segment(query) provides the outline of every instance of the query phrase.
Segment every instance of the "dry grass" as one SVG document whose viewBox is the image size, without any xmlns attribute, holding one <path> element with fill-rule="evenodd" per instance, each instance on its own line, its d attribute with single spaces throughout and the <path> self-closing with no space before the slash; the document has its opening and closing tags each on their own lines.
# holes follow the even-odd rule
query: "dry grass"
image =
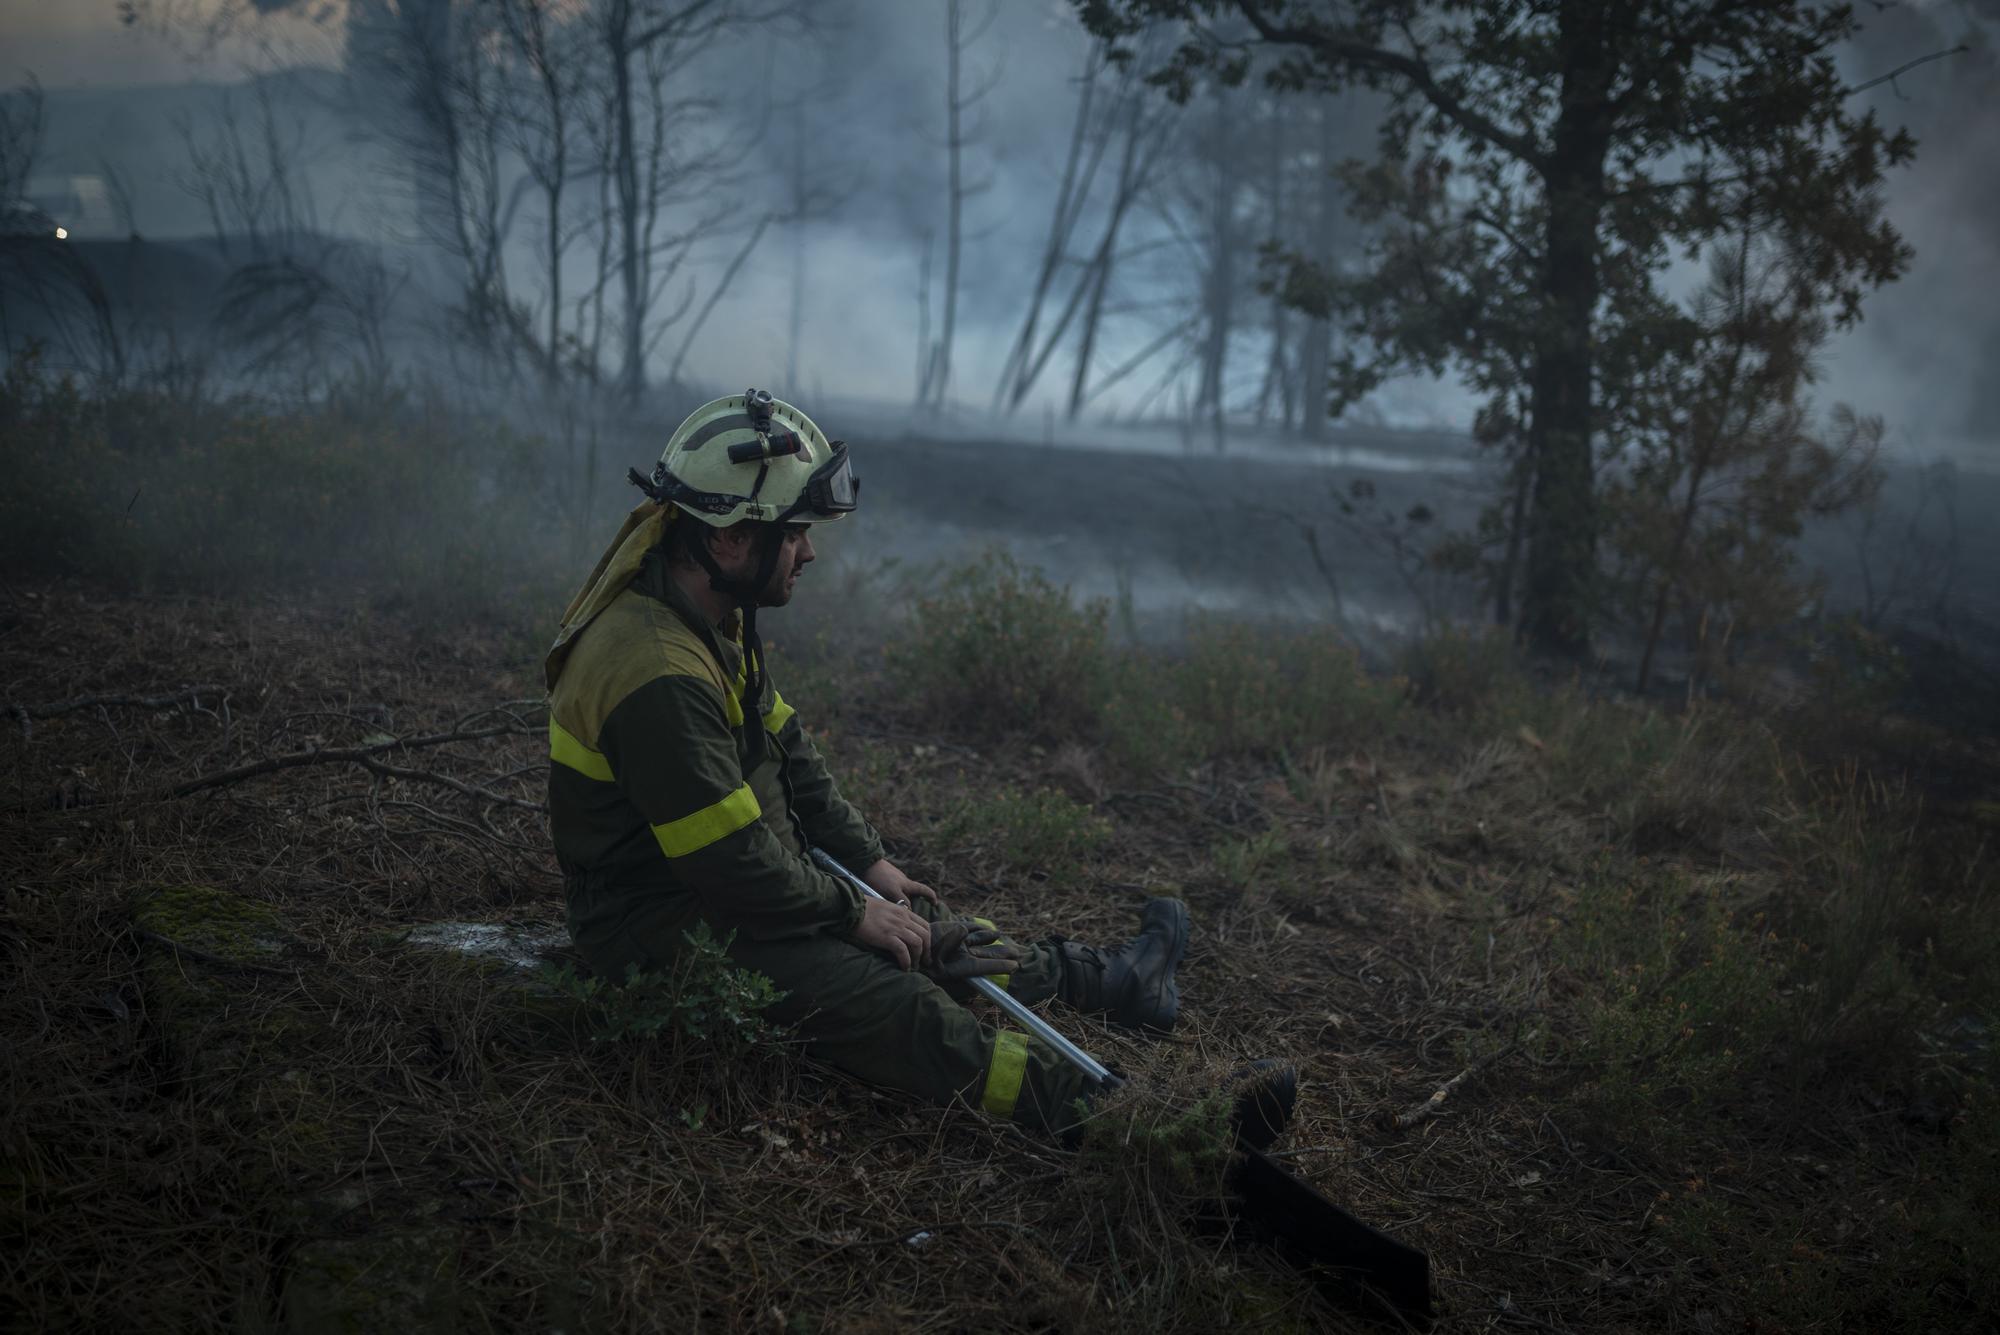
<svg viewBox="0 0 2000 1335">
<path fill-rule="evenodd" d="M 593 1045 L 569 1009 L 453 956 L 409 948 L 403 930 L 442 917 L 557 926 L 562 899 L 536 811 L 545 760 L 533 707 L 535 669 L 518 633 L 282 604 L 144 599 L 55 584 L 0 595 L 0 694 L 17 705 L 217 683 L 227 701 L 82 710 L 5 731 L 0 1113 L 0 1318 L 11 1328 L 265 1328 L 298 1319 L 306 1304 L 369 1295 L 382 1324 L 622 1330 L 1299 1329 L 1337 1322 L 1299 1275 L 1200 1226 L 1214 1189 L 1199 1167 L 1160 1163 L 1160 1103 L 1122 1104 L 1078 1157 L 983 1118 L 868 1091 L 783 1049 L 725 1071 L 685 1041 Z M 827 746 L 912 871 L 1018 932 L 1119 940 L 1146 894 L 1180 892 L 1196 911 L 1182 1030 L 1154 1045 L 1066 1017 L 1068 1030 L 1190 1107 L 1203 1080 L 1249 1056 L 1289 1056 L 1306 1076 L 1289 1162 L 1363 1217 L 1431 1251 L 1445 1330 L 1981 1329 L 1994 1297 L 1979 1196 L 1998 1182 L 1976 951 L 1936 943 L 1990 925 L 1991 863 L 1972 842 L 1894 843 L 1912 804 L 1857 777 L 1829 792 L 1740 725 L 1669 720 L 1560 694 L 1470 723 L 1409 712 L 1358 751 L 1323 739 L 1284 756 L 1226 755 L 1137 780 L 1085 740 L 1056 751 L 934 733 L 878 697 L 849 698 Z M 1603 1096 L 1606 979 L 1630 954 L 1589 954 L 1577 931 L 1625 892 L 1670 914 L 1675 885 L 1725 893 L 1776 993 L 1807 980 L 1784 952 L 1882 938 L 1882 906 L 1862 891 L 1905 869 L 1888 921 L 1921 937 L 1856 962 L 1844 1001 L 1792 1008 L 1812 1026 L 1774 1031 L 1766 1065 L 1715 1067 L 1694 1037 L 1669 1043 L 1648 1122 Z M 1010 861 L 948 821 L 1001 790 L 1062 791 L 1110 823 L 1085 849 L 1051 836 L 1042 865 Z M 269 773 L 177 798 L 173 786 L 263 757 L 455 731 L 491 736 Z M 278 925 L 208 932 L 147 914 L 146 895 L 191 884 L 243 898 Z M 1399 1131 L 1383 1123 L 1472 1066 L 1436 1116 Z M 1964 1002 L 1912 1018 L 1882 1002 L 1893 997 Z M 1890 1033 L 1920 1036 L 1901 1062 L 1879 1049 Z"/>
</svg>

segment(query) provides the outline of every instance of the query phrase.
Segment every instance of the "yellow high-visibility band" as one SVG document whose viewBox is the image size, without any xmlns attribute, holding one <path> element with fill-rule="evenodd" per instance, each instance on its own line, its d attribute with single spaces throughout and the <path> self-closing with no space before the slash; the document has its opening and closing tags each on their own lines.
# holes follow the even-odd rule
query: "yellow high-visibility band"
<svg viewBox="0 0 2000 1335">
<path fill-rule="evenodd" d="M 1003 990 L 1008 990 L 1011 979 L 1011 974 L 988 975 L 994 984 Z M 975 917 L 971 920 L 978 926 L 998 932 L 997 925 L 990 920 L 982 917 Z M 1006 943 L 1003 935 L 1002 942 Z"/>
<path fill-rule="evenodd" d="M 775 736 L 796 711 L 773 689 L 773 706 L 764 716 L 764 728 Z"/>
<path fill-rule="evenodd" d="M 664 854 L 671 859 L 686 856 L 748 825 L 761 816 L 761 806 L 747 783 L 716 803 L 671 822 L 653 825 L 652 830 Z"/>
<path fill-rule="evenodd" d="M 1028 1049 L 1025 1037 L 1011 1032 L 996 1033 L 982 1100 L 982 1107 L 988 1114 L 1010 1119 L 1017 1103 L 1025 1071 Z"/>
<path fill-rule="evenodd" d="M 587 747 L 552 718 L 549 723 L 550 753 L 552 761 L 562 764 L 592 779 L 607 782 L 615 780 L 612 770 L 604 755 Z"/>
</svg>

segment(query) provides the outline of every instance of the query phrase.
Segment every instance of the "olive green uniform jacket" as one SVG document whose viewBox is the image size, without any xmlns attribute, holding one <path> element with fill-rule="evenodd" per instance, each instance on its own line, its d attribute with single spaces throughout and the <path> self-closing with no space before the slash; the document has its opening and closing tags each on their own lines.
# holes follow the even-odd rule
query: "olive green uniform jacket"
<svg viewBox="0 0 2000 1335">
<path fill-rule="evenodd" d="M 1053 1130 L 1072 1122 L 1085 1079 L 1045 1046 L 986 1026 L 935 982 L 849 940 L 863 912 L 860 891 L 811 863 L 808 848 L 818 845 L 858 873 L 883 856 L 879 835 L 840 794 L 820 755 L 766 672 L 757 700 L 742 699 L 747 677 L 734 617 L 718 631 L 673 580 L 657 548 L 645 555 L 630 583 L 564 639 L 566 657 L 554 660 L 550 700 L 550 824 L 566 885 L 570 934 L 593 969 L 608 977 L 671 966 L 697 922 L 707 922 L 738 965 L 765 974 L 785 993 L 772 1018 L 797 1028 L 813 1053 L 865 1079 L 943 1102 L 961 1100 Z M 1061 966 L 1054 950 L 1037 945 L 1005 985 L 1030 1004 L 1055 994 Z"/>
</svg>

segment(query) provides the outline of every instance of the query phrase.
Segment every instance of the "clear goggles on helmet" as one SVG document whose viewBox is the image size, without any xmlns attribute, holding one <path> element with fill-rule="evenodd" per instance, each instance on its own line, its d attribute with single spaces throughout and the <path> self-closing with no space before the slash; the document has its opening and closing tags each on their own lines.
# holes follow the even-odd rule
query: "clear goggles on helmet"
<svg viewBox="0 0 2000 1335">
<path fill-rule="evenodd" d="M 832 441 L 830 458 L 814 470 L 795 503 L 779 516 L 778 522 L 832 518 L 854 511 L 857 507 L 859 483 L 851 468 L 847 449 L 843 441 Z"/>
</svg>

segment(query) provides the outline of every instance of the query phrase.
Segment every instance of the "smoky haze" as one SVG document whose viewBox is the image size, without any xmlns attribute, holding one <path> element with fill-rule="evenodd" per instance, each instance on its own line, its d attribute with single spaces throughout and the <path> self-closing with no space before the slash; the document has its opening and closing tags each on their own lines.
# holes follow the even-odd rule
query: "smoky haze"
<svg viewBox="0 0 2000 1335">
<path fill-rule="evenodd" d="M 993 412 L 1048 238 L 1091 44 L 1068 3 L 967 4 L 959 63 L 961 255 L 955 304 L 946 299 L 951 223 L 947 7 L 930 0 L 843 0 L 809 7 L 810 21 L 726 32 L 668 72 L 702 166 L 661 195 L 661 231 L 701 231 L 656 281 L 660 333 L 646 351 L 643 405 L 603 409 L 598 512 L 614 514 L 623 465 L 648 458 L 679 413 L 708 395 L 767 384 L 855 440 L 991 444 L 956 475 L 929 478 L 913 444 L 880 456 L 872 495 L 926 525 L 907 551 L 924 559 L 1002 536 L 1030 559 L 1065 556 L 1082 586 L 1160 614 L 1191 601 L 1320 616 L 1336 605 L 1356 624 L 1407 624 L 1414 592 L 1380 543 L 1314 551 L 1340 533 L 1336 491 L 1362 479 L 1400 508 L 1423 503 L 1442 524 L 1470 524 L 1493 481 L 1468 442 L 1476 398 L 1454 379 L 1397 379 L 1360 401 L 1323 441 L 1307 441 L 1306 389 L 1281 413 L 1272 405 L 1271 301 L 1257 291 L 1257 248 L 1271 228 L 1245 210 L 1229 243 L 1237 306 L 1210 391 L 1201 382 L 1208 354 L 1182 325 L 1204 299 L 1203 166 L 1162 157 L 1134 196 L 1101 314 L 1085 408 L 1069 413 L 1077 339 L 1066 337 L 1011 412 Z M 441 253 L 434 181 L 415 165 L 366 34 L 419 7 L 358 0 L 345 7 L 249 5 L 220 38 L 201 29 L 221 11 L 204 3 L 141 8 L 140 23 L 122 27 L 115 4 L 11 10 L 2 21 L 12 62 L 46 84 L 45 133 L 27 194 L 101 258 L 136 361 L 203 338 L 231 268 L 256 249 L 244 234 L 255 209 L 273 245 L 348 243 L 332 266 L 376 265 L 378 289 L 366 313 L 386 366 L 455 383 L 468 407 L 504 404 L 538 430 L 577 411 L 533 406 L 532 371 L 472 367 L 454 347 L 465 257 Z M 1895 512 L 1871 540 L 1895 548 L 1910 516 L 1953 505 L 1950 567 L 1962 595 L 2000 564 L 1981 530 L 2000 483 L 2000 390 L 1987 369 L 2000 354 L 2000 196 L 1994 5 L 1908 4 L 1873 15 L 1842 63 L 1857 82 L 1948 46 L 1968 48 L 1861 95 L 1886 120 L 1919 136 L 1916 164 L 1890 177 L 1887 211 L 1916 252 L 1904 279 L 1870 296 L 1862 324 L 1833 338 L 1822 356 L 1815 396 L 1885 418 Z M 1199 498 L 1149 526 L 1010 494 L 1053 446 L 1101 461 L 1055 486 L 1086 489 L 1142 465 Z M 506 297 L 536 329 L 547 319 L 546 218 L 516 150 L 500 146 L 493 185 Z M 1379 108 L 1352 97 L 1321 113 L 1326 160 L 1369 152 Z M 1108 164 L 1065 252 L 1042 337 L 1105 221 Z M 1271 105 L 1247 94 L 1233 105 L 1247 159 L 1281 121 L 1304 126 L 1310 98 Z M 1808 533 L 1808 551 L 1841 590 L 1861 599 L 1848 531 L 1830 523 Z M 247 389 L 306 383 L 313 371 L 218 351 L 222 376 Z M 558 270 L 567 302 L 605 280 L 579 221 Z M 1230 558 L 1231 534 L 1249 524 L 1270 544 L 1255 563 Z M 1155 95 L 1144 109 L 1198 136 L 1204 105 L 1172 114 Z M 579 176 L 570 194 L 581 214 L 596 206 L 601 181 Z M 1309 183 L 1293 182 L 1280 210 L 1303 217 Z M 607 382 L 621 369 L 609 343 L 594 351 Z M 557 341 L 583 337 L 591 317 L 578 309 Z"/>
</svg>

